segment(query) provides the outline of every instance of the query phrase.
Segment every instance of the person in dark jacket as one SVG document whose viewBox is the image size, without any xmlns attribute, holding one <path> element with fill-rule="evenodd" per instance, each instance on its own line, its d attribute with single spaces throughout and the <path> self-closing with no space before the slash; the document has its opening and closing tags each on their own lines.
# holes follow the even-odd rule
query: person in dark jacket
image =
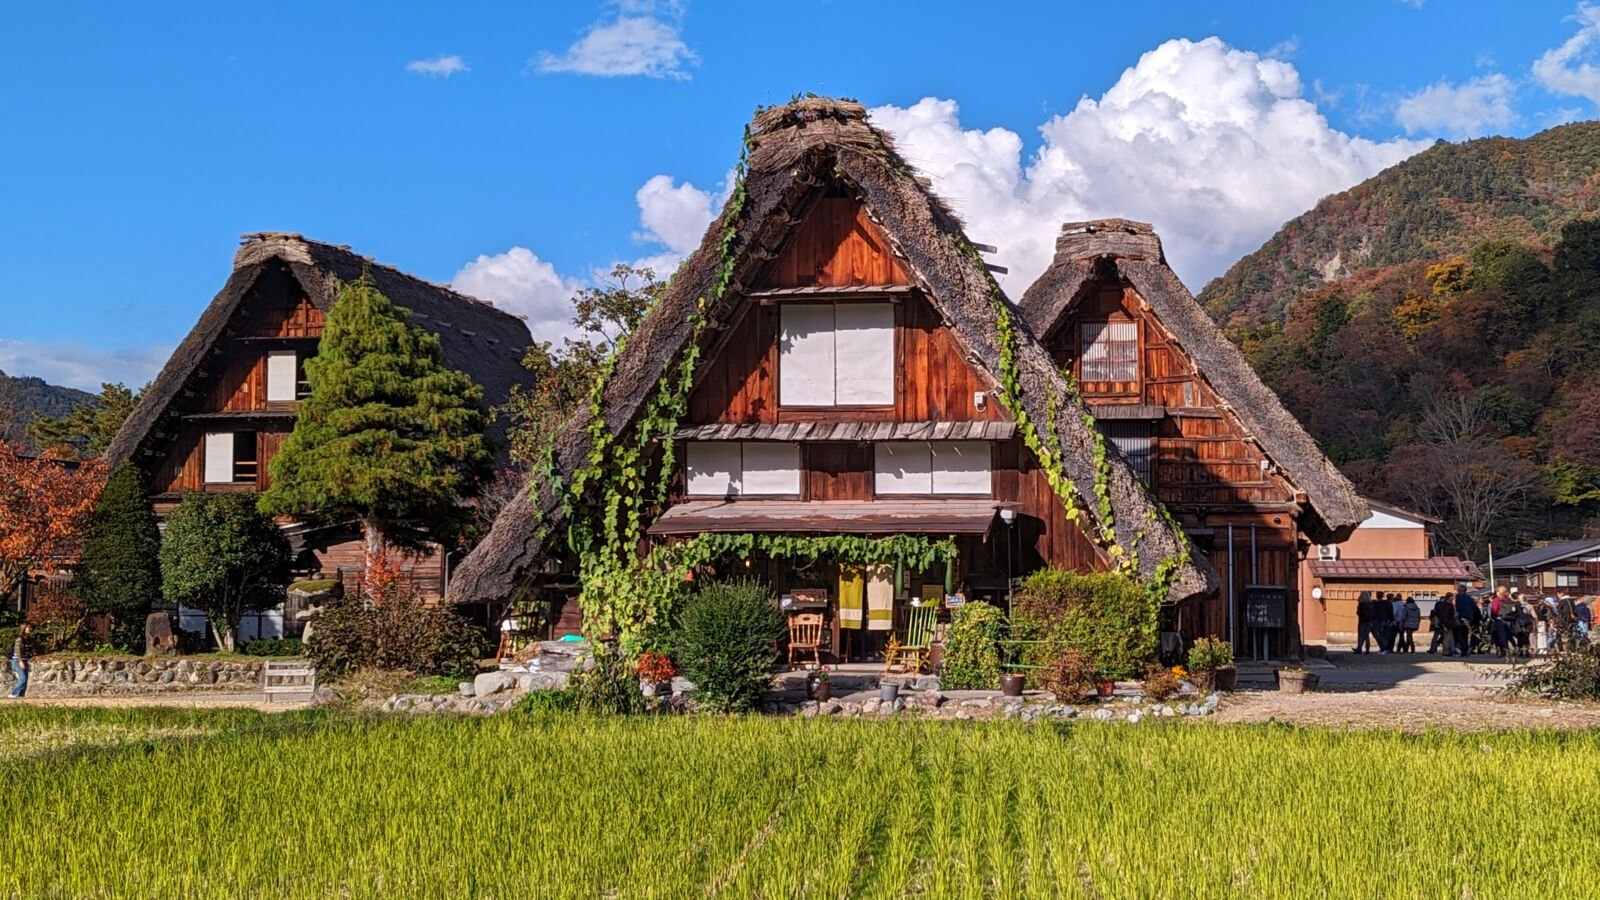
<svg viewBox="0 0 1600 900">
<path fill-rule="evenodd" d="M 1415 647 L 1414 634 L 1420 627 L 1421 618 L 1420 607 L 1417 603 L 1414 595 L 1408 595 L 1401 604 L 1400 645 L 1397 650 L 1412 654 L 1416 652 Z"/>
<path fill-rule="evenodd" d="M 1455 599 L 1456 623 L 1454 629 L 1456 651 L 1463 657 L 1469 656 L 1471 651 L 1472 631 L 1480 620 L 1481 612 L 1477 604 L 1470 595 L 1466 587 L 1462 586 L 1458 590 Z"/>
<path fill-rule="evenodd" d="M 1503 658 L 1507 655 L 1510 638 L 1515 619 L 1515 614 L 1509 586 L 1501 584 L 1497 589 L 1490 602 L 1489 621 L 1491 640 L 1496 654 Z"/>
<path fill-rule="evenodd" d="M 1430 617 L 1433 633 L 1433 640 L 1429 650 L 1430 654 L 1440 647 L 1446 657 L 1452 656 L 1456 618 L 1454 598 L 1447 595 L 1436 600 Z"/>
<path fill-rule="evenodd" d="M 1373 602 L 1373 610 L 1380 655 L 1393 651 L 1396 629 L 1396 625 L 1393 607 L 1393 595 L 1378 595 Z"/>
<path fill-rule="evenodd" d="M 1371 652 L 1370 642 L 1373 636 L 1373 603 L 1370 593 L 1363 590 L 1358 596 L 1356 607 L 1357 627 L 1358 638 L 1354 653 L 1366 653 Z"/>
<path fill-rule="evenodd" d="M 1574 608 L 1580 645 L 1588 641 L 1592 620 L 1592 611 L 1589 598 L 1585 597 L 1575 603 Z"/>
<path fill-rule="evenodd" d="M 32 625 L 25 623 L 20 626 L 11 652 L 10 663 L 17 680 L 15 685 L 8 696 L 12 699 L 19 699 L 23 697 L 27 688 L 32 650 L 31 633 Z"/>
</svg>

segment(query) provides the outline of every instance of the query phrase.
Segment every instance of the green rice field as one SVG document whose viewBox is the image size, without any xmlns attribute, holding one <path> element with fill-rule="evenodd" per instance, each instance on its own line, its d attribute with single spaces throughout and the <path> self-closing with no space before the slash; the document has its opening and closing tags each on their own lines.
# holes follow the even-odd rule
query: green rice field
<svg viewBox="0 0 1600 900">
<path fill-rule="evenodd" d="M 1175 722 L 1124 725 L 643 717 L 630 720 L 505 716 L 482 720 L 444 717 L 365 718 L 341 713 L 20 708 L 0 708 L 0 898 L 613 898 L 764 897 L 1408 898 L 1591 897 L 1600 894 L 1593 851 L 1600 828 L 1600 737 L 1593 733 L 1401 734 Z"/>
</svg>

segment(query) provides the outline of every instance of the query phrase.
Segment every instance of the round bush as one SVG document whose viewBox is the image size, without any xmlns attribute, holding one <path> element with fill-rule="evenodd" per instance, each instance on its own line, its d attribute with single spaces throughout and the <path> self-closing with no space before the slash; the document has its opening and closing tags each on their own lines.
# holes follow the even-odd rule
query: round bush
<svg viewBox="0 0 1600 900">
<path fill-rule="evenodd" d="M 1123 574 L 1110 572 L 1082 574 L 1054 568 L 1041 570 L 1026 578 L 1013 601 L 1013 637 L 1043 643 L 1028 645 L 1026 656 L 1032 665 L 1050 666 L 1054 656 L 1070 647 L 1082 650 L 1099 672 L 1112 677 L 1136 677 L 1144 672 L 1145 663 L 1154 657 L 1158 646 L 1159 602 L 1137 581 Z"/>
<path fill-rule="evenodd" d="M 752 580 L 713 583 L 689 599 L 681 615 L 676 654 L 684 675 L 695 684 L 693 696 L 697 704 L 707 709 L 740 712 L 760 709 L 766 697 L 778 659 L 777 643 L 786 631 L 784 618 L 761 582 Z"/>
<path fill-rule="evenodd" d="M 974 601 L 963 606 L 956 612 L 944 638 L 944 649 L 939 673 L 942 687 L 953 689 L 994 689 L 998 687 L 1000 672 L 1000 654 L 999 643 L 1006 625 L 1004 613 L 997 607 L 982 601 Z"/>
</svg>

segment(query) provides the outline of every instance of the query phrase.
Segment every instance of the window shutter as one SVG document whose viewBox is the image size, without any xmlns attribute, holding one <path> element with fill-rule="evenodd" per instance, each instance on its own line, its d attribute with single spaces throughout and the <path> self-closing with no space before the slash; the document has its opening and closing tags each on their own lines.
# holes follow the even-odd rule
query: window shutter
<svg viewBox="0 0 1600 900">
<path fill-rule="evenodd" d="M 297 354 L 293 351 L 272 351 L 267 354 L 266 365 L 266 400 L 270 402 L 291 401 L 296 400 L 297 372 Z"/>
<path fill-rule="evenodd" d="M 912 494 L 933 494 L 932 471 L 932 459 L 928 443 L 922 442 L 880 442 L 874 444 L 875 460 L 875 493 L 879 495 Z"/>
<path fill-rule="evenodd" d="M 988 496 L 992 494 L 991 473 L 991 445 L 987 442 L 970 442 L 936 442 L 931 444 L 932 472 L 932 493 L 943 495 L 979 495 Z"/>
<path fill-rule="evenodd" d="M 795 406 L 832 406 L 835 402 L 834 311 L 833 305 L 801 304 L 786 304 L 781 307 L 780 321 L 779 404 Z"/>
<path fill-rule="evenodd" d="M 749 495 L 797 495 L 801 493 L 801 485 L 798 443 L 747 442 L 742 445 L 742 481 L 740 494 Z"/>
<path fill-rule="evenodd" d="M 740 444 L 733 442 L 691 442 L 686 445 L 687 491 L 690 496 L 717 496 L 728 497 L 737 495 L 741 489 L 742 471 Z"/>
<path fill-rule="evenodd" d="M 209 484 L 232 483 L 234 479 L 234 434 L 230 432 L 207 433 L 204 438 L 204 482 Z"/>
<path fill-rule="evenodd" d="M 885 406 L 894 404 L 895 361 L 894 352 L 894 307 L 887 303 L 842 303 L 835 306 L 836 400 L 837 405 L 862 405 Z"/>
</svg>

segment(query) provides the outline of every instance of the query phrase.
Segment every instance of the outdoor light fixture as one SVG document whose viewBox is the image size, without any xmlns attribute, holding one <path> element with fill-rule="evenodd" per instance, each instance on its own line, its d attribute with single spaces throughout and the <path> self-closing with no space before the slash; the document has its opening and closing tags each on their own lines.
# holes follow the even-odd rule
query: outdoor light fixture
<svg viewBox="0 0 1600 900">
<path fill-rule="evenodd" d="M 1009 526 L 1014 523 L 1016 516 L 1016 512 L 1014 508 L 1008 507 L 1002 507 L 999 511 L 999 515 L 1003 523 Z"/>
</svg>

